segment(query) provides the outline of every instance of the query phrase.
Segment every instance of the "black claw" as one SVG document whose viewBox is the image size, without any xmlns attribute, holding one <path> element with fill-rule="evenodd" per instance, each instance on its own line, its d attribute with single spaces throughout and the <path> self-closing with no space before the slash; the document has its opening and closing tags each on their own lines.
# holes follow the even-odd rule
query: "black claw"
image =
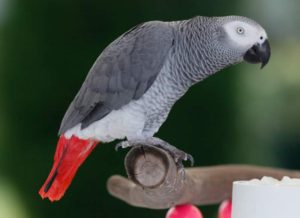
<svg viewBox="0 0 300 218">
<path fill-rule="evenodd" d="M 177 166 L 179 168 L 177 169 L 184 168 L 184 166 L 182 162 L 184 161 L 188 161 L 190 162 L 190 166 L 194 166 L 194 159 L 192 155 L 185 153 L 184 152 L 184 156 L 178 157 L 175 156 L 174 158 Z"/>
<path fill-rule="evenodd" d="M 190 161 L 190 166 L 194 166 L 194 159 L 192 155 L 188 154 L 187 155 L 186 160 Z"/>
<path fill-rule="evenodd" d="M 121 146 L 122 148 L 122 142 L 118 143 L 115 147 L 115 151 L 118 152 L 120 148 Z"/>
</svg>

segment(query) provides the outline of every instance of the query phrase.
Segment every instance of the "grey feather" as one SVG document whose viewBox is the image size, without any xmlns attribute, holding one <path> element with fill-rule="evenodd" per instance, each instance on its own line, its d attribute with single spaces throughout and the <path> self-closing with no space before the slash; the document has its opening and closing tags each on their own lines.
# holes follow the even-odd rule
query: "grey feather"
<svg viewBox="0 0 300 218">
<path fill-rule="evenodd" d="M 231 65 L 241 62 L 245 53 L 250 49 L 247 42 L 243 46 L 235 42 L 225 30 L 225 24 L 234 21 L 241 21 L 249 24 L 262 34 L 266 35 L 262 27 L 250 19 L 236 16 L 220 17 L 204 17 L 198 16 L 188 20 L 169 22 L 154 21 L 138 25 L 125 33 L 108 46 L 98 58 L 89 73 L 79 92 L 69 107 L 63 119 L 59 133 L 61 134 L 79 124 L 84 128 L 108 115 L 111 111 L 120 109 L 124 105 L 129 106 L 124 108 L 144 118 L 139 120 L 143 127 L 137 126 L 136 133 L 141 131 L 144 136 L 153 136 L 165 120 L 174 103 L 193 85 Z M 125 132 L 127 127 L 129 132 L 134 126 L 127 125 L 117 136 L 105 132 L 103 136 L 108 141 L 114 138 L 128 137 L 132 133 Z M 99 132 L 89 136 L 98 138 Z M 236 33 L 236 29 L 234 28 L 230 31 Z M 76 130 L 67 133 L 73 134 Z M 256 45 L 258 41 L 252 42 Z"/>
<path fill-rule="evenodd" d="M 80 123 L 82 123 L 81 127 L 84 128 L 93 122 L 101 119 L 113 110 L 116 110 L 127 104 L 132 100 L 137 100 L 150 88 L 160 71 L 172 46 L 172 42 L 174 38 L 173 27 L 166 22 L 153 21 L 138 25 L 122 35 L 108 46 L 101 54 L 96 61 L 88 74 L 86 79 L 77 95 L 70 105 L 62 121 L 59 133 L 60 134 Z"/>
</svg>

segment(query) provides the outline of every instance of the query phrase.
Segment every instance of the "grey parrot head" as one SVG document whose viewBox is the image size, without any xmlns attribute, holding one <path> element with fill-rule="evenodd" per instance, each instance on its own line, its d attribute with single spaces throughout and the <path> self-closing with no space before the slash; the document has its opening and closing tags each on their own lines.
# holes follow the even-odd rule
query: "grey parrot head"
<svg viewBox="0 0 300 218">
<path fill-rule="evenodd" d="M 217 18 L 220 25 L 218 25 L 217 37 L 218 44 L 234 55 L 235 60 L 233 62 L 237 63 L 243 60 L 250 63 L 261 63 L 261 68 L 263 68 L 268 62 L 270 58 L 271 52 L 267 34 L 263 27 L 262 27 L 257 23 L 249 18 L 237 16 L 229 16 L 227 17 L 221 17 Z"/>
</svg>

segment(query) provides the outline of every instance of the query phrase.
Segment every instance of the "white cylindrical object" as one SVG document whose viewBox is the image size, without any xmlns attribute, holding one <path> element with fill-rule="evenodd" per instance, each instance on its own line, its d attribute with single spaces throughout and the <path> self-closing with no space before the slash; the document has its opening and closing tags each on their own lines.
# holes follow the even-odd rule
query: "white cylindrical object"
<svg viewBox="0 0 300 218">
<path fill-rule="evenodd" d="M 261 180 L 241 181 L 234 182 L 233 186 L 232 205 L 232 218 L 300 218 L 300 179 L 292 179 L 285 177 L 280 181 L 269 177 L 265 177 Z"/>
</svg>

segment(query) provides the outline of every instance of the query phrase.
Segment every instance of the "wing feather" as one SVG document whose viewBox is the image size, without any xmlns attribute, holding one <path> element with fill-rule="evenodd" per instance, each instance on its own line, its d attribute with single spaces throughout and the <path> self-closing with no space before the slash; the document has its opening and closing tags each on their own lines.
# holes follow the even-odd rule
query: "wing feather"
<svg viewBox="0 0 300 218">
<path fill-rule="evenodd" d="M 93 122 L 101 119 L 113 110 L 116 110 L 127 104 L 132 100 L 138 100 L 149 88 L 152 85 L 164 64 L 171 48 L 173 39 L 173 29 L 168 23 L 157 21 L 153 21 L 138 25 L 122 35 L 108 46 L 100 55 L 89 72 L 81 88 L 74 99 L 71 103 L 62 121 L 59 133 L 60 135 L 81 122 L 81 128 L 85 128 Z"/>
</svg>

